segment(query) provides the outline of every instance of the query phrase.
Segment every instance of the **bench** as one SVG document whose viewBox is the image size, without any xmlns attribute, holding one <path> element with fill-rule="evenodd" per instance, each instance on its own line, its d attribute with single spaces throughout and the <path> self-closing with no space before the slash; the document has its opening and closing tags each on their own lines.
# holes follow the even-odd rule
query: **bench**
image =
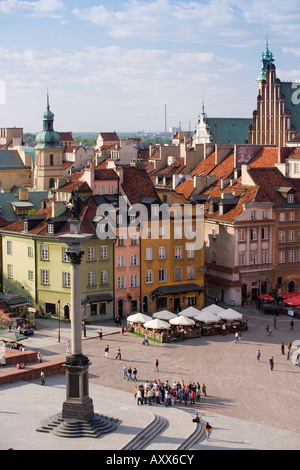
<svg viewBox="0 0 300 470">
<path fill-rule="evenodd" d="M 33 362 L 33 363 L 37 361 L 37 352 L 35 351 L 27 350 L 23 351 L 10 349 L 11 348 L 6 348 L 5 353 L 6 351 L 6 365 L 11 365 L 19 363 L 17 362 L 21 362 L 28 363 Z"/>
<path fill-rule="evenodd" d="M 18 381 L 27 381 L 39 378 L 42 370 L 44 371 L 45 377 L 50 376 L 61 374 L 65 374 L 65 369 L 63 366 L 65 362 L 65 359 L 55 359 L 47 362 L 26 365 L 25 369 L 10 368 L 6 369 L 4 368 L 0 369 L 0 385 L 8 383 L 12 383 Z"/>
</svg>

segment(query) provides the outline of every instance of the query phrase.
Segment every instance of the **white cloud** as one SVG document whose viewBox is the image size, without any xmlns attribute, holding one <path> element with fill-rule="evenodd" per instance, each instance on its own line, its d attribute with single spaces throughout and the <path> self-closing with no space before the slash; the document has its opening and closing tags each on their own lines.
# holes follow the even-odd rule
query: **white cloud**
<svg viewBox="0 0 300 470">
<path fill-rule="evenodd" d="M 24 0 L 0 0 L 0 15 L 20 15 L 24 14 L 28 16 L 55 16 L 63 11 L 65 7 L 62 0 L 38 0 L 34 1 Z"/>
</svg>

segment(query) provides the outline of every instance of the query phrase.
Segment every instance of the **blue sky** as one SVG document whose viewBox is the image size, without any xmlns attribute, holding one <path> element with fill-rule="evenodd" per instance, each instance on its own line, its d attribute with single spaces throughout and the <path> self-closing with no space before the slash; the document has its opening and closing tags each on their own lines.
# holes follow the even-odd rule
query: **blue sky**
<svg viewBox="0 0 300 470">
<path fill-rule="evenodd" d="M 112 131 L 123 132 L 146 131 L 165 131 L 165 105 L 167 105 L 167 127 L 182 125 L 183 130 L 194 129 L 204 96 L 206 113 L 212 117 L 251 117 L 256 105 L 256 80 L 260 67 L 261 54 L 265 47 L 265 37 L 269 35 L 269 48 L 274 54 L 278 77 L 282 80 L 300 81 L 300 0 L 273 1 L 207 0 L 180 1 L 176 0 L 121 0 L 117 1 L 81 0 L 0 0 L 0 81 L 5 87 L 5 94 L 0 105 L 0 127 L 19 126 L 26 132 L 38 132 L 42 127 L 41 117 L 45 108 L 47 87 L 49 89 L 51 110 L 55 113 L 55 130 L 60 131 Z"/>
</svg>

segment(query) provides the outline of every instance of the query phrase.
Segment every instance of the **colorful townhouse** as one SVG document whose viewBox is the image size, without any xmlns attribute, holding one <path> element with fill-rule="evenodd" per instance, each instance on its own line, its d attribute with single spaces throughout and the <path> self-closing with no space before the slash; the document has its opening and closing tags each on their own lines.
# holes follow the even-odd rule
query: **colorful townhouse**
<svg viewBox="0 0 300 470">
<path fill-rule="evenodd" d="M 59 316 L 63 319 L 69 319 L 70 305 L 70 264 L 67 254 L 67 246 L 60 241 L 60 236 L 69 232 L 69 214 L 66 210 L 66 201 L 70 200 L 72 190 L 76 190 L 78 184 L 69 183 L 67 188 L 60 188 L 59 199 L 43 201 L 43 207 L 32 216 L 26 216 L 21 220 L 5 227 L 0 233 L 4 249 L 2 254 L 3 274 L 3 293 L 21 294 L 27 297 L 28 305 L 40 312 Z M 91 196 L 87 193 L 81 209 L 81 231 L 92 235 L 91 239 L 83 245 L 84 256 L 81 263 L 82 317 L 90 321 L 113 318 L 114 314 L 113 303 L 114 292 L 113 283 L 113 265 L 114 249 L 112 240 L 100 240 L 96 234 L 97 218 L 97 204 Z"/>
</svg>

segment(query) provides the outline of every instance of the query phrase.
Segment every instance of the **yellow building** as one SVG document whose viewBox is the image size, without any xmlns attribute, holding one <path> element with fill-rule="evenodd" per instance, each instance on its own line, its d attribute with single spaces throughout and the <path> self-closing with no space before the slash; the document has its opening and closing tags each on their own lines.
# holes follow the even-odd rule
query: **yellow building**
<svg viewBox="0 0 300 470">
<path fill-rule="evenodd" d="M 151 220 L 145 221 L 141 236 L 141 288 L 142 308 L 143 312 L 153 312 L 164 309 L 175 312 L 179 312 L 189 306 L 202 307 L 204 302 L 204 297 L 203 293 L 204 287 L 203 267 L 204 263 L 203 234 L 199 234 L 201 239 L 196 240 L 196 230 L 203 232 L 203 228 L 200 222 L 197 227 L 196 205 L 184 205 L 176 204 L 170 207 L 166 206 L 160 211 L 152 205 L 151 210 Z"/>
</svg>

